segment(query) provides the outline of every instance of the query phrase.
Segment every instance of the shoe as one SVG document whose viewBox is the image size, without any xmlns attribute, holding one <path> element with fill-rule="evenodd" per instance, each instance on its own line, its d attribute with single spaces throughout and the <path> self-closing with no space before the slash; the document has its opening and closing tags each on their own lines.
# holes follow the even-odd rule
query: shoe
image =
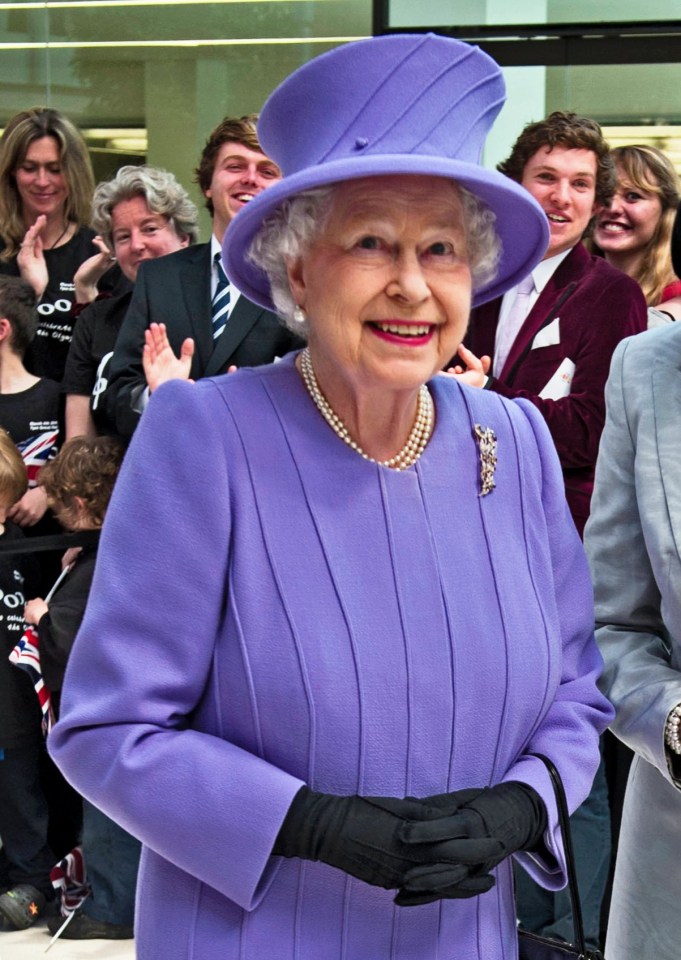
<svg viewBox="0 0 681 960">
<path fill-rule="evenodd" d="M 61 896 L 57 896 L 47 900 L 42 916 L 45 920 L 51 917 L 59 916 L 61 908 Z"/>
<path fill-rule="evenodd" d="M 33 925 L 43 912 L 46 902 L 45 896 L 33 886 L 28 884 L 20 884 L 0 895 L 0 916 L 3 921 L 3 927 L 10 929 L 26 929 Z"/>
<path fill-rule="evenodd" d="M 114 924 L 93 919 L 78 910 L 62 933 L 60 939 L 84 940 L 89 939 L 105 939 L 112 940 L 133 939 L 134 935 L 133 926 Z M 62 915 L 48 918 L 47 927 L 51 935 L 56 934 L 66 919 Z"/>
</svg>

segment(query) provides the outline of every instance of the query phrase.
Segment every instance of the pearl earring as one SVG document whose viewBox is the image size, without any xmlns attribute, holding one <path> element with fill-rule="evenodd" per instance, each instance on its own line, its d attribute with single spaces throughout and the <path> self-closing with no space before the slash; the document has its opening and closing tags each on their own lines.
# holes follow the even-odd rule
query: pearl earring
<svg viewBox="0 0 681 960">
<path fill-rule="evenodd" d="M 293 312 L 293 318 L 294 322 L 298 325 L 303 325 L 307 322 L 307 317 L 304 310 L 300 305 L 295 305 Z"/>
</svg>

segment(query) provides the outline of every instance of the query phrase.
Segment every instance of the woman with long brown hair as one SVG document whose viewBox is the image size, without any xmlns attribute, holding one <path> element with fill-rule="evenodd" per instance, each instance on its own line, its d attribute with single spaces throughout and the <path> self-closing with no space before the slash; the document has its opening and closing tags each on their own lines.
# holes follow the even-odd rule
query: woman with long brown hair
<svg viewBox="0 0 681 960">
<path fill-rule="evenodd" d="M 73 326 L 73 277 L 81 263 L 100 251 L 93 243 L 94 232 L 89 226 L 94 179 L 86 144 L 74 124 L 58 111 L 50 108 L 34 107 L 16 114 L 7 124 L 0 140 L 0 273 L 19 275 L 32 285 L 38 299 L 39 325 L 26 363 L 35 375 L 61 380 Z M 110 287 L 121 275 L 116 271 L 108 277 Z"/>
</svg>

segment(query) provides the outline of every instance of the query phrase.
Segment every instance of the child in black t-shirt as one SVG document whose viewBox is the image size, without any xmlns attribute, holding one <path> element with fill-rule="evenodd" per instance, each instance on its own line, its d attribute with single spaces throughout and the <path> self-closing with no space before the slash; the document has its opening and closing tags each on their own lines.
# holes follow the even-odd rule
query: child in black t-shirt
<svg viewBox="0 0 681 960">
<path fill-rule="evenodd" d="M 136 878 L 140 852 L 140 843 L 84 799 L 82 846 L 91 893 L 61 935 L 65 939 L 124 939 L 132 937 Z M 44 487 L 50 505 L 65 529 L 96 532 L 100 529 L 124 451 L 123 443 L 112 437 L 77 437 L 65 443 L 58 455 L 43 468 L 40 480 Z M 67 575 L 48 602 L 37 596 L 26 604 L 24 618 L 37 629 L 43 676 L 51 692 L 55 717 L 59 712 L 59 697 L 68 658 L 85 611 L 96 561 L 96 541 L 80 550 Z M 62 925 L 62 917 L 48 919 L 48 928 L 53 934 Z"/>
<path fill-rule="evenodd" d="M 21 637 L 24 629 L 23 611 L 25 596 L 30 596 L 37 580 L 33 558 L 4 551 L 0 552 L 0 835 L 2 842 L 0 853 L 0 929 L 21 929 L 31 926 L 43 911 L 47 900 L 53 896 L 49 873 L 56 860 L 48 842 L 48 808 L 41 784 L 40 772 L 44 743 L 41 731 L 41 712 L 31 679 L 24 670 L 10 663 L 8 656 Z M 22 540 L 24 536 L 20 528 L 7 519 L 7 515 L 26 490 L 27 482 L 23 461 L 10 437 L 0 429 L 0 547 Z"/>
<path fill-rule="evenodd" d="M 22 455 L 28 479 L 28 489 L 9 512 L 8 519 L 23 529 L 29 538 L 58 533 L 60 528 L 48 508 L 44 489 L 37 483 L 42 466 L 56 453 L 62 438 L 63 402 L 60 385 L 53 381 L 35 376 L 27 370 L 24 360 L 27 349 L 34 337 L 36 327 L 35 294 L 31 286 L 18 277 L 0 275 L 0 427 L 7 431 Z M 80 831 L 81 809 L 80 799 L 65 782 L 50 759 L 45 754 L 43 766 L 43 782 L 50 809 L 50 842 L 59 858 L 74 846 Z M 53 585 L 60 571 L 59 555 L 54 552 L 42 552 L 37 555 L 40 582 L 35 588 L 35 593 L 44 593 Z"/>
<path fill-rule="evenodd" d="M 23 527 L 34 527 L 43 517 L 48 509 L 44 492 L 37 484 L 40 469 L 58 449 L 62 405 L 61 388 L 56 382 L 35 376 L 28 372 L 24 364 L 24 356 L 35 334 L 35 295 L 31 287 L 19 278 L 0 276 L 0 425 L 7 431 L 22 454 L 28 475 L 29 489 L 10 512 L 10 519 Z"/>
</svg>

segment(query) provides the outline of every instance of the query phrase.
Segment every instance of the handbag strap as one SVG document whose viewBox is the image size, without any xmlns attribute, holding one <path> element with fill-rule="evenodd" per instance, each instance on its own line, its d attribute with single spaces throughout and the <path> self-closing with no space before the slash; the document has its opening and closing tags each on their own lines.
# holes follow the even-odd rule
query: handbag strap
<svg viewBox="0 0 681 960">
<path fill-rule="evenodd" d="M 587 956 L 581 905 L 577 882 L 574 853 L 567 801 L 561 776 L 554 764 L 547 756 L 539 753 L 532 754 L 545 764 L 552 782 L 556 799 L 559 823 L 563 839 L 568 880 L 568 886 L 572 910 L 574 934 L 574 945 L 579 951 L 580 955 Z"/>
</svg>

